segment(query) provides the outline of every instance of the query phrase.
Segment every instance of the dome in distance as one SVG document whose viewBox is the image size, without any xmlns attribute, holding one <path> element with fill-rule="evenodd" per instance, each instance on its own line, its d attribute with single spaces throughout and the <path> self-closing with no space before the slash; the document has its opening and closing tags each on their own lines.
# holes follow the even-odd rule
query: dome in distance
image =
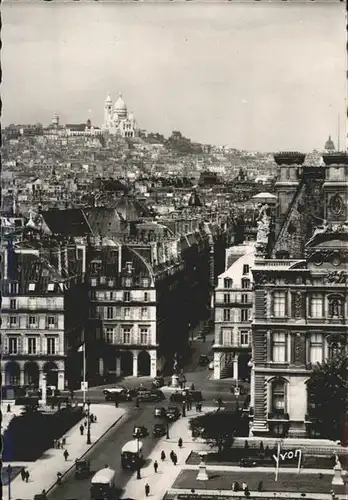
<svg viewBox="0 0 348 500">
<path fill-rule="evenodd" d="M 119 94 L 119 96 L 115 103 L 114 108 L 116 112 L 127 112 L 127 107 L 122 97 L 122 94 Z"/>
</svg>

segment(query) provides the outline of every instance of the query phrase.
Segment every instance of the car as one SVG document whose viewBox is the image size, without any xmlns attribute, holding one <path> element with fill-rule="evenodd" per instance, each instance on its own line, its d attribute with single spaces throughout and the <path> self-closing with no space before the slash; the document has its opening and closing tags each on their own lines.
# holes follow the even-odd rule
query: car
<svg viewBox="0 0 348 500">
<path fill-rule="evenodd" d="M 166 416 L 166 409 L 163 407 L 156 407 L 154 410 L 154 417 L 161 417 L 159 418 Z"/>
<path fill-rule="evenodd" d="M 133 438 L 138 438 L 145 437 L 149 435 L 149 433 L 146 427 L 144 426 L 134 426 L 133 431 Z"/>
<path fill-rule="evenodd" d="M 210 370 L 214 370 L 214 363 L 212 360 L 210 363 L 209 361 L 208 369 Z"/>
<path fill-rule="evenodd" d="M 105 400 L 108 401 L 118 400 L 121 401 L 130 401 L 132 400 L 132 396 L 129 390 L 124 388 L 108 388 L 110 389 L 105 389 L 103 392 L 105 396 Z"/>
<path fill-rule="evenodd" d="M 153 391 L 140 392 L 137 397 L 140 403 L 141 402 L 158 402 L 164 399 L 165 399 L 165 397 L 162 391 L 158 391 L 152 390 Z"/>
<path fill-rule="evenodd" d="M 206 366 L 208 365 L 210 361 L 208 356 L 206 355 L 200 355 L 199 358 L 198 362 L 199 366 Z"/>
<path fill-rule="evenodd" d="M 152 387 L 156 389 L 164 386 L 165 384 L 164 378 L 161 376 L 157 376 L 153 379 L 152 383 Z"/>
<path fill-rule="evenodd" d="M 170 406 L 166 411 L 166 416 L 168 420 L 172 421 L 176 421 L 180 416 L 180 412 L 177 406 Z"/>
<path fill-rule="evenodd" d="M 249 458 L 244 458 L 239 461 L 239 466 L 242 467 L 256 467 L 257 465 L 257 461 L 253 459 Z"/>
<path fill-rule="evenodd" d="M 153 436 L 156 437 L 161 437 L 165 436 L 167 431 L 166 430 L 166 426 L 163 424 L 156 424 L 154 425 Z"/>
</svg>

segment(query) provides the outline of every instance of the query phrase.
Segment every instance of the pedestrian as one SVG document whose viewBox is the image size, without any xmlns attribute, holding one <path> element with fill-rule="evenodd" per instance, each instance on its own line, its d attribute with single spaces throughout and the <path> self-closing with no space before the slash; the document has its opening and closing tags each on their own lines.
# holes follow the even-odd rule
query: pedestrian
<svg viewBox="0 0 348 500">
<path fill-rule="evenodd" d="M 22 481 L 26 480 L 25 479 L 25 475 L 26 476 L 24 467 L 22 467 L 21 471 L 20 475 L 21 474 Z"/>
<path fill-rule="evenodd" d="M 158 464 L 157 460 L 155 460 L 154 465 L 154 470 L 156 474 L 158 469 Z"/>
<path fill-rule="evenodd" d="M 195 389 L 195 387 L 193 383 L 192 382 L 190 389 L 192 391 L 196 390 Z"/>
<path fill-rule="evenodd" d="M 44 488 L 42 491 L 42 495 L 44 498 L 45 500 L 46 498 L 46 491 Z"/>
<path fill-rule="evenodd" d="M 161 459 L 163 462 L 166 458 L 165 452 L 162 450 L 161 453 Z"/>
<path fill-rule="evenodd" d="M 222 400 L 220 396 L 219 396 L 217 401 L 218 403 L 218 410 L 219 408 L 219 411 L 222 406 Z"/>
<path fill-rule="evenodd" d="M 183 444 L 183 441 L 181 437 L 180 437 L 178 441 L 178 444 L 179 448 L 182 448 Z"/>
<path fill-rule="evenodd" d="M 145 486 L 145 493 L 146 497 L 148 497 L 150 493 L 150 487 L 148 483 L 146 483 Z"/>
<path fill-rule="evenodd" d="M 80 428 L 79 426 L 81 437 L 84 433 L 84 427 L 81 423 Z"/>
<path fill-rule="evenodd" d="M 261 492 L 263 488 L 263 481 L 259 481 L 258 486 L 258 491 Z"/>
<path fill-rule="evenodd" d="M 59 485 L 61 484 L 62 474 L 59 472 L 57 472 L 57 484 Z"/>
<path fill-rule="evenodd" d="M 94 420 L 94 423 L 98 422 L 97 421 L 97 416 L 95 415 L 93 416 Z"/>
<path fill-rule="evenodd" d="M 64 456 L 66 462 L 69 456 L 69 454 L 67 450 L 64 450 L 63 456 Z"/>
<path fill-rule="evenodd" d="M 56 449 L 57 447 L 57 441 L 58 440 L 54 439 L 53 444 L 53 448 Z"/>
<path fill-rule="evenodd" d="M 173 463 L 174 463 L 174 456 L 175 454 L 173 450 L 170 452 L 170 458 Z"/>
<path fill-rule="evenodd" d="M 25 480 L 27 484 L 29 480 L 30 475 L 29 472 L 29 471 L 25 471 Z"/>
<path fill-rule="evenodd" d="M 11 405 L 9 404 L 7 404 L 7 411 L 8 413 L 11 412 Z"/>
<path fill-rule="evenodd" d="M 119 403 L 118 398 L 115 398 L 115 407 L 118 408 L 119 407 Z"/>
<path fill-rule="evenodd" d="M 176 453 L 174 453 L 173 458 L 173 464 L 176 465 L 178 461 Z"/>
<path fill-rule="evenodd" d="M 62 449 L 62 444 L 60 440 L 57 440 L 57 447 L 58 449 Z"/>
<path fill-rule="evenodd" d="M 87 427 L 88 423 L 86 419 L 84 422 L 84 427 Z"/>
<path fill-rule="evenodd" d="M 72 388 L 70 391 L 70 396 L 73 401 L 74 398 L 74 391 Z"/>
</svg>

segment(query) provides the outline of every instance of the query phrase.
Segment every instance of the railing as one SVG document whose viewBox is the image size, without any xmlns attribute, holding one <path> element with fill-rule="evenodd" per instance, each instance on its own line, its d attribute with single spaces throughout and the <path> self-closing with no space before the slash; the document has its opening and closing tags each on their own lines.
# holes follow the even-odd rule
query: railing
<svg viewBox="0 0 348 500">
<path fill-rule="evenodd" d="M 281 413 L 273 412 L 269 412 L 268 415 L 267 419 L 270 420 L 275 420 L 280 421 L 278 420 L 284 421 L 284 420 L 288 421 L 289 419 L 289 414 L 287 413 Z"/>
</svg>

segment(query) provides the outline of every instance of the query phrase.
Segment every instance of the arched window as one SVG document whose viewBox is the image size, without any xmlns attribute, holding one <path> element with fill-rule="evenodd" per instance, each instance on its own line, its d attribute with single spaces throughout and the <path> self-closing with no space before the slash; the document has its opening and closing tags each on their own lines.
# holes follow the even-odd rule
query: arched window
<svg viewBox="0 0 348 500">
<path fill-rule="evenodd" d="M 344 301 L 342 296 L 340 295 L 330 295 L 328 298 L 329 306 L 328 310 L 329 314 L 329 318 L 334 318 L 332 319 L 338 318 L 342 318 L 343 316 L 343 307 Z"/>
</svg>

